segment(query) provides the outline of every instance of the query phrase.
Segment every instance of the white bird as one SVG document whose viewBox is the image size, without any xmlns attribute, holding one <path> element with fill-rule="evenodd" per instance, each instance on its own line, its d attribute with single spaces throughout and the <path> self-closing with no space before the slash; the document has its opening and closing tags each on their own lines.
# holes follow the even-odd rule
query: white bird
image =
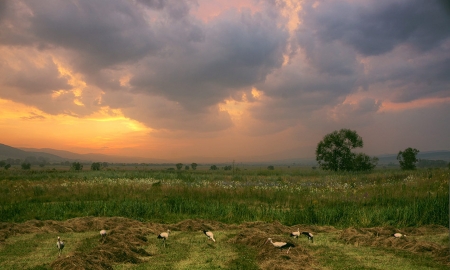
<svg viewBox="0 0 450 270">
<path fill-rule="evenodd" d="M 298 231 L 291 232 L 290 236 L 296 238 L 298 238 L 300 236 L 300 232 L 298 227 Z"/>
<path fill-rule="evenodd" d="M 60 257 L 62 252 L 62 248 L 63 249 L 65 245 L 63 241 L 62 242 L 59 236 L 58 236 L 56 245 L 58 249 L 58 257 Z"/>
<path fill-rule="evenodd" d="M 301 234 L 305 235 L 309 238 L 307 239 L 313 243 L 314 241 L 313 237 L 314 237 L 312 233 L 308 232 L 302 232 Z"/>
<path fill-rule="evenodd" d="M 165 242 L 168 238 L 170 233 L 170 230 L 167 230 L 167 232 L 163 232 L 158 235 L 157 238 L 159 239 L 163 239 L 163 242 L 165 248 Z"/>
<path fill-rule="evenodd" d="M 205 235 L 206 235 L 208 239 L 210 239 L 214 242 L 216 242 L 216 239 L 215 241 L 214 236 L 212 232 L 211 231 L 203 230 L 202 230 Z"/>
<path fill-rule="evenodd" d="M 392 236 L 396 237 L 394 238 L 399 238 L 406 237 L 406 235 L 399 233 L 394 233 Z"/>
<path fill-rule="evenodd" d="M 295 247 L 295 245 L 291 243 L 283 242 L 273 242 L 271 238 L 268 238 L 265 242 L 264 244 L 267 244 L 265 243 L 270 242 L 274 247 L 279 248 L 280 248 L 280 252 L 283 249 L 288 249 L 287 252 L 288 254 L 292 247 Z"/>
<path fill-rule="evenodd" d="M 102 230 L 101 229 L 100 234 L 103 240 L 106 236 L 107 234 L 107 231 L 106 230 Z"/>
</svg>

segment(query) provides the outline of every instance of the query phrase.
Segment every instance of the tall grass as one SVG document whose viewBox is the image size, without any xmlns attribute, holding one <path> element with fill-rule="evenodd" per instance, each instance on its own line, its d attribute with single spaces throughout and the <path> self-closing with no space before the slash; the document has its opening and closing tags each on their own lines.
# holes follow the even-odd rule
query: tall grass
<svg viewBox="0 0 450 270">
<path fill-rule="evenodd" d="M 378 170 L 371 173 L 333 173 L 316 170 L 292 169 L 270 171 L 258 169 L 248 169 L 232 173 L 228 171 L 179 171 L 171 172 L 160 170 L 86 171 L 80 172 L 58 171 L 0 171 L 0 221 L 13 222 L 21 222 L 32 219 L 47 220 L 62 220 L 83 216 L 120 216 L 146 221 L 172 223 L 191 218 L 211 219 L 228 223 L 241 223 L 247 221 L 279 221 L 286 225 L 303 224 L 331 225 L 338 227 L 356 226 L 360 227 L 390 225 L 399 227 L 424 225 L 428 224 L 449 225 L 449 189 L 448 182 L 450 174 L 449 169 L 420 170 L 407 172 L 398 170 Z"/>
</svg>

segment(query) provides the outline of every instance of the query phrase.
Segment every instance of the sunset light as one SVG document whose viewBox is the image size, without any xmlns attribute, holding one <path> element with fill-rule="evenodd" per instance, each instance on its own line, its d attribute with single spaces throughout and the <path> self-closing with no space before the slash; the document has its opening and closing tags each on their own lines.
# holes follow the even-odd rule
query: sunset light
<svg viewBox="0 0 450 270">
<path fill-rule="evenodd" d="M 243 161 L 294 158 L 314 158 L 316 145 L 330 131 L 348 128 L 363 134 L 368 154 L 396 153 L 405 146 L 404 134 L 414 134 L 418 126 L 426 126 L 433 139 L 422 136 L 410 136 L 408 143 L 421 151 L 450 150 L 450 128 L 442 123 L 450 113 L 450 30 L 434 26 L 450 24 L 447 6 L 439 1 L 430 2 L 426 8 L 414 1 L 352 1 L 283 0 L 279 1 L 230 0 L 131 1 L 125 0 L 97 1 L 35 1 L 19 0 L 0 3 L 1 26 L 0 51 L 0 143 L 18 148 L 46 148 L 84 153 L 98 153 L 172 162 L 195 159 L 199 162 L 239 159 Z M 388 139 L 378 133 L 390 130 Z"/>
</svg>

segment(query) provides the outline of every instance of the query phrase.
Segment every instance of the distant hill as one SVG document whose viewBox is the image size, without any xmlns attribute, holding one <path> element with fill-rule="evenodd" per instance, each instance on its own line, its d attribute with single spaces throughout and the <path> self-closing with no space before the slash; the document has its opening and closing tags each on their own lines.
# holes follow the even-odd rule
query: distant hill
<svg viewBox="0 0 450 270">
<path fill-rule="evenodd" d="M 418 159 L 431 160 L 442 160 L 448 162 L 450 162 L 450 151 L 444 150 L 440 151 L 430 151 L 420 152 L 416 155 Z M 391 163 L 398 164 L 397 155 L 398 154 L 389 154 L 385 155 L 380 155 L 378 156 L 379 160 L 378 164 L 387 164 Z"/>
<path fill-rule="evenodd" d="M 17 159 L 24 160 L 30 157 L 34 157 L 37 158 L 41 157 L 51 163 L 58 163 L 67 161 L 72 162 L 76 161 L 83 162 L 97 162 L 120 163 L 169 163 L 165 160 L 159 159 L 153 159 L 138 157 L 129 157 L 115 156 L 100 154 L 79 154 L 67 151 L 51 149 L 49 148 L 38 149 L 32 148 L 15 148 L 4 144 L 0 144 L 0 160 L 5 160 L 9 158 L 13 159 Z"/>
<path fill-rule="evenodd" d="M 38 149 L 34 148 L 15 148 L 4 144 L 0 144 L 0 160 L 5 160 L 9 158 L 25 160 L 28 157 L 43 157 L 51 163 L 57 163 L 67 161 L 71 162 L 75 161 L 86 162 L 97 162 L 120 163 L 145 163 L 162 164 L 173 163 L 175 162 L 161 159 L 154 159 L 139 157 L 132 157 L 116 156 L 92 153 L 88 154 L 79 154 L 67 151 L 47 148 Z M 291 165 L 295 164 L 298 165 L 314 166 L 317 164 L 314 158 L 300 158 L 296 159 L 292 158 L 290 159 L 266 161 L 244 162 L 243 163 L 248 164 Z M 450 163 L 450 151 L 446 150 L 442 150 L 440 151 L 429 151 L 421 152 L 417 155 L 418 159 L 431 160 L 442 160 Z M 397 158 L 397 154 L 378 155 L 379 160 L 378 165 L 398 164 Z M 205 158 L 206 157 L 196 157 L 190 160 L 206 160 L 210 161 L 202 163 L 224 163 L 217 160 Z"/>
<path fill-rule="evenodd" d="M 21 150 L 28 151 L 36 151 L 43 152 L 59 156 L 60 157 L 69 160 L 89 162 L 98 162 L 121 163 L 168 163 L 168 161 L 161 159 L 154 159 L 139 157 L 131 157 L 117 156 L 101 154 L 93 153 L 83 154 L 79 154 L 67 151 L 47 148 L 38 149 L 30 148 L 21 148 Z"/>
<path fill-rule="evenodd" d="M 49 161 L 50 162 L 61 162 L 67 160 L 56 155 L 49 153 L 37 151 L 26 151 L 6 145 L 2 144 L 0 144 L 0 160 L 5 160 L 9 158 L 15 159 L 19 159 L 24 160 L 28 157 L 42 157 Z"/>
</svg>

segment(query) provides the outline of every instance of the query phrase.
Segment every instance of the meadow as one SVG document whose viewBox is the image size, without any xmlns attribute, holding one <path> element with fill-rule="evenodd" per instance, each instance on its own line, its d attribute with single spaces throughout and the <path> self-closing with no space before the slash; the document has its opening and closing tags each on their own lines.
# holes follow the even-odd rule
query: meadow
<svg viewBox="0 0 450 270">
<path fill-rule="evenodd" d="M 412 171 L 402 171 L 398 169 L 378 169 L 368 173 L 337 173 L 298 167 L 285 167 L 272 170 L 257 167 L 243 166 L 234 171 L 215 170 L 200 167 L 196 170 L 169 170 L 165 168 L 144 166 L 126 167 L 118 166 L 99 171 L 71 171 L 59 168 L 32 170 L 13 169 L 0 171 L 0 223 L 5 224 L 24 224 L 28 222 L 46 221 L 65 222 L 85 217 L 105 219 L 119 217 L 135 221 L 141 224 L 159 224 L 154 230 L 146 233 L 156 233 L 159 228 L 173 226 L 189 220 L 197 220 L 201 226 L 214 222 L 215 226 L 207 225 L 212 229 L 222 228 L 223 238 L 229 242 L 241 233 L 235 226 L 254 223 L 275 224 L 282 226 L 275 234 L 281 236 L 296 226 L 322 232 L 322 242 L 309 247 L 303 253 L 311 253 L 314 258 L 322 257 L 327 258 L 326 263 L 312 262 L 313 269 L 347 269 L 351 262 L 344 263 L 334 258 L 346 250 L 356 256 L 372 256 L 386 252 L 384 245 L 374 249 L 371 242 L 365 239 L 366 247 L 353 250 L 355 243 L 342 238 L 342 233 L 350 228 L 391 228 L 387 231 L 437 226 L 449 228 L 449 169 L 420 169 Z M 249 245 L 246 241 L 243 245 L 229 246 L 219 252 L 230 252 L 230 261 L 223 261 L 211 268 L 206 263 L 203 267 L 179 266 L 174 269 L 212 269 L 216 268 L 235 269 L 266 269 L 254 248 L 260 244 Z M 446 263 L 441 260 L 431 263 L 428 259 L 421 262 L 407 250 L 389 252 L 400 259 L 425 267 L 419 269 L 444 269 Z M 15 245 L 14 241 L 8 244 L 14 237 L 9 234 L 0 239 L 0 270 L 7 257 L 4 252 Z M 437 230 L 433 245 L 448 246 L 448 231 Z M 386 268 L 357 264 L 360 269 L 388 269 L 391 264 L 405 265 L 405 263 L 383 261 Z M 146 253 L 171 256 L 165 249 L 161 254 L 153 246 L 145 243 Z M 187 257 L 197 257 L 202 251 L 189 244 Z M 86 237 L 70 235 L 82 244 Z M 116 263 L 115 268 L 124 270 L 124 264 Z M 189 238 L 202 237 L 194 233 Z M 332 258 L 326 256 L 327 252 L 334 254 Z M 292 258 L 280 257 L 284 262 Z M 394 260 L 388 256 L 382 260 Z M 259 241 L 268 235 L 260 236 Z M 43 237 L 38 234 L 32 237 Z M 137 269 L 153 269 L 146 267 Z"/>
</svg>

